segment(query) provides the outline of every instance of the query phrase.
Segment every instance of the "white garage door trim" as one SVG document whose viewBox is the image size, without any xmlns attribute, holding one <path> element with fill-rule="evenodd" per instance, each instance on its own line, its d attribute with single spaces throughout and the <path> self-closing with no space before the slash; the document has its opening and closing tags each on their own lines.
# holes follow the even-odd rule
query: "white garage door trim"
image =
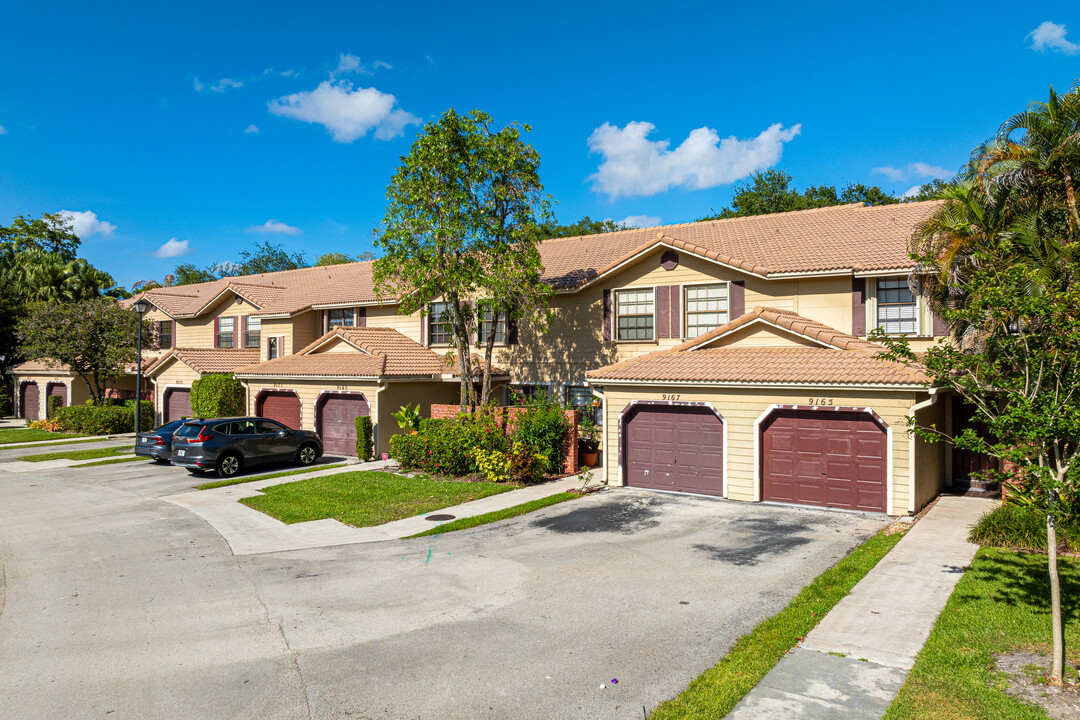
<svg viewBox="0 0 1080 720">
<path fill-rule="evenodd" d="M 709 409 L 720 420 L 723 429 L 722 438 L 722 451 L 723 457 L 722 470 L 723 498 L 728 499 L 729 487 L 728 477 L 730 464 L 729 460 L 728 449 L 730 430 L 727 419 L 719 411 L 712 402 L 667 401 L 659 400 L 635 400 L 630 401 L 619 414 L 616 420 L 618 445 L 617 454 L 617 477 L 619 486 L 625 486 L 623 447 L 624 447 L 624 433 L 626 416 L 638 406 L 700 407 Z M 605 407 L 605 419 L 607 415 Z"/>
<path fill-rule="evenodd" d="M 827 412 L 833 411 L 842 412 L 862 412 L 870 414 L 885 430 L 887 451 L 886 464 L 886 515 L 895 515 L 893 498 L 894 484 L 894 460 L 893 429 L 870 407 L 797 405 L 783 404 L 772 404 L 755 420 L 753 438 L 754 498 L 754 502 L 760 502 L 762 485 L 761 450 L 761 424 L 776 410 L 801 410 Z M 914 458 L 909 456 L 909 465 L 913 463 Z"/>
</svg>

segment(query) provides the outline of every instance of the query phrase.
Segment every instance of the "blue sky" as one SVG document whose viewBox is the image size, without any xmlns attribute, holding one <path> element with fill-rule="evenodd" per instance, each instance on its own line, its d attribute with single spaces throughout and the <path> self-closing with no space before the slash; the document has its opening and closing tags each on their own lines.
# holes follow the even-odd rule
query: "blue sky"
<svg viewBox="0 0 1080 720">
<path fill-rule="evenodd" d="M 9 3 L 0 15 L 7 30 L 0 56 L 0 225 L 21 214 L 71 211 L 83 238 L 82 254 L 124 284 L 161 277 L 182 261 L 202 266 L 229 259 L 263 238 L 307 254 L 364 251 L 384 213 L 386 184 L 421 127 L 448 108 L 485 110 L 500 124 L 516 120 L 533 125 L 529 139 L 542 155 L 542 179 L 563 223 L 583 216 L 666 224 L 694 219 L 729 202 L 734 184 L 754 170 L 782 166 L 800 185 L 863 182 L 901 193 L 943 170 L 951 172 L 1009 115 L 1080 78 L 1080 11 L 1065 3 L 801 4 L 767 3 L 544 3 L 538 10 L 521 3 L 126 3 Z"/>
</svg>

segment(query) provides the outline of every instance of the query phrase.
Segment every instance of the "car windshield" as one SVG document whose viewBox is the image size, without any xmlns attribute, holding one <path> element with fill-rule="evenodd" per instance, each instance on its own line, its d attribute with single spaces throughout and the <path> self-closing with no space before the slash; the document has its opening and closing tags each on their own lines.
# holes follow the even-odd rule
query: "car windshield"
<svg viewBox="0 0 1080 720">
<path fill-rule="evenodd" d="M 194 423 L 183 424 L 175 433 L 176 436 L 187 438 L 197 437 L 200 433 L 202 425 Z"/>
<path fill-rule="evenodd" d="M 177 420 L 162 425 L 154 429 L 154 432 L 174 432 L 178 428 L 185 424 L 185 420 Z"/>
</svg>

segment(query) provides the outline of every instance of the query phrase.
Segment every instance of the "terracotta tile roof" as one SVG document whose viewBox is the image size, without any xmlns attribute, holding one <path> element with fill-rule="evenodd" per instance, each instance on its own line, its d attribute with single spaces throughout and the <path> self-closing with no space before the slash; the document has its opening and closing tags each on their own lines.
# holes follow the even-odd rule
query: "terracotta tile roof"
<svg viewBox="0 0 1080 720">
<path fill-rule="evenodd" d="M 713 221 L 687 223 L 593 235 L 547 240 L 539 246 L 544 269 L 543 280 L 556 288 L 573 289 L 618 266 L 635 255 L 661 243 L 759 275 L 837 271 L 865 272 L 884 270 L 904 270 L 913 266 L 906 248 L 914 227 L 938 207 L 939 201 L 869 207 L 859 204 Z M 292 315 L 318 305 L 371 304 L 380 301 L 373 289 L 372 261 L 225 278 L 207 283 L 149 290 L 143 295 L 168 314 L 177 317 L 195 317 L 215 298 L 231 287 L 261 307 L 254 315 Z"/>
<path fill-rule="evenodd" d="M 194 317 L 204 311 L 210 302 L 224 291 L 231 288 L 258 305 L 261 309 L 254 315 L 294 314 L 308 309 L 315 304 L 375 303 L 379 300 L 375 295 L 372 280 L 372 261 L 367 261 L 226 278 L 210 282 L 151 290 L 141 294 L 166 313 L 176 317 Z"/>
<path fill-rule="evenodd" d="M 804 318 L 794 313 L 760 307 L 711 332 L 667 350 L 659 351 L 587 372 L 588 379 L 606 381 L 689 381 L 727 383 L 849 384 L 922 385 L 929 379 L 919 368 L 876 359 L 883 347 Z M 831 347 L 800 347 L 706 346 L 710 342 L 721 342 L 722 336 L 759 319 L 828 344 Z"/>
<path fill-rule="evenodd" d="M 70 373 L 71 369 L 67 364 L 48 359 L 39 359 L 24 362 L 11 368 L 11 372 L 24 374 L 36 372 L 47 373 L 53 372 L 62 373 Z M 162 356 L 158 350 L 143 351 L 143 373 L 145 374 L 149 368 L 158 363 Z M 137 366 L 134 362 L 124 368 L 128 374 L 135 374 Z"/>
<path fill-rule="evenodd" d="M 150 366 L 144 369 L 144 373 L 150 374 L 163 365 L 168 358 L 176 358 L 199 374 L 233 372 L 240 367 L 246 366 L 258 361 L 260 352 L 258 349 L 210 349 L 176 348 L 165 354 Z"/>
<path fill-rule="evenodd" d="M 913 263 L 908 256 L 908 241 L 915 227 L 940 205 L 939 201 L 922 202 L 869 207 L 860 203 L 801 211 L 673 225 L 545 241 L 540 248 L 545 281 L 557 288 L 576 287 L 619 265 L 627 259 L 662 242 L 677 248 L 759 275 L 832 271 L 862 272 L 911 268 Z"/>
<path fill-rule="evenodd" d="M 335 327 L 318 339 L 293 355 L 259 363 L 238 370 L 237 375 L 252 376 L 397 377 L 429 377 L 455 373 L 454 363 L 448 363 L 444 357 L 391 328 L 373 327 Z M 333 338 L 340 338 L 357 347 L 357 352 L 317 352 Z M 506 375 L 505 369 L 493 367 L 493 374 Z"/>
</svg>

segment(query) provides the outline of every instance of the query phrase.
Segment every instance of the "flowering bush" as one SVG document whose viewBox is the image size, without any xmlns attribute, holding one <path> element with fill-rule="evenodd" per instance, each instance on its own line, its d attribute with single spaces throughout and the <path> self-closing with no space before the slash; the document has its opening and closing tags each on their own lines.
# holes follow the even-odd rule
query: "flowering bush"
<svg viewBox="0 0 1080 720">
<path fill-rule="evenodd" d="M 57 420 L 49 419 L 44 420 L 36 420 L 29 423 L 28 428 L 35 429 L 46 430 L 52 432 L 58 432 L 63 429 Z"/>
<path fill-rule="evenodd" d="M 489 415 L 482 414 L 477 416 L 465 416 L 455 419 L 422 419 L 418 434 L 394 435 L 390 440 L 392 455 L 405 469 L 421 469 L 434 473 L 453 476 L 466 475 L 480 471 L 477 461 L 477 450 L 506 452 L 508 443 L 505 433 Z"/>
<path fill-rule="evenodd" d="M 565 415 L 564 409 L 545 394 L 541 393 L 525 403 L 526 410 L 517 417 L 512 439 L 526 444 L 545 457 L 545 466 L 542 471 L 558 472 L 564 463 L 566 453 L 563 447 L 563 441 L 570 428 L 570 424 Z"/>
<path fill-rule="evenodd" d="M 537 452 L 531 445 L 520 441 L 514 442 L 508 457 L 510 479 L 514 482 L 528 483 L 540 481 L 549 463 L 548 456 Z"/>
<path fill-rule="evenodd" d="M 490 482 L 507 482 L 510 478 L 511 461 L 506 453 L 496 450 L 490 451 L 478 448 L 473 451 L 478 469 L 484 475 L 486 480 Z"/>
</svg>

